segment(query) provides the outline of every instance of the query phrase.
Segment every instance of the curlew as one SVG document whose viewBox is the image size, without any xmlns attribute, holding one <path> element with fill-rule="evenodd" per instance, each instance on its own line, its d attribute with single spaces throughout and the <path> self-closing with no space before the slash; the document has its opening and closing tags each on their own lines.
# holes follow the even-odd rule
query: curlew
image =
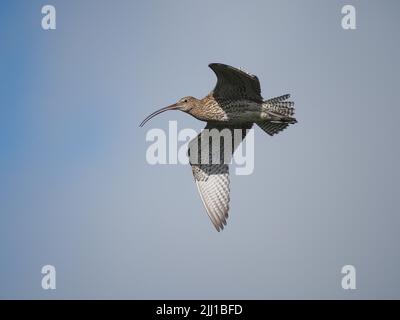
<svg viewBox="0 0 400 320">
<path fill-rule="evenodd" d="M 178 110 L 188 113 L 199 120 L 207 122 L 205 129 L 211 130 L 216 129 L 219 133 L 227 129 L 234 138 L 234 131 L 241 130 L 239 141 L 234 141 L 227 157 L 224 149 L 224 144 L 220 144 L 221 152 L 225 155 L 222 161 L 217 163 L 210 161 L 203 161 L 199 162 L 193 161 L 191 151 L 195 145 L 199 146 L 196 150 L 200 155 L 203 141 L 210 139 L 204 135 L 207 130 L 203 130 L 199 135 L 189 142 L 189 161 L 200 196 L 209 217 L 218 232 L 224 228 L 228 216 L 230 196 L 229 175 L 229 163 L 235 149 L 255 123 L 268 134 L 272 136 L 283 130 L 289 125 L 297 122 L 294 116 L 294 103 L 288 100 L 291 96 L 287 94 L 266 100 L 262 99 L 260 83 L 257 77 L 245 71 L 223 64 L 213 63 L 209 65 L 218 78 L 215 88 L 201 100 L 190 96 L 182 98 L 176 103 L 156 111 L 146 117 L 140 125 L 141 128 L 148 120 L 161 113 L 170 110 Z M 210 159 L 212 152 L 209 148 Z"/>
</svg>

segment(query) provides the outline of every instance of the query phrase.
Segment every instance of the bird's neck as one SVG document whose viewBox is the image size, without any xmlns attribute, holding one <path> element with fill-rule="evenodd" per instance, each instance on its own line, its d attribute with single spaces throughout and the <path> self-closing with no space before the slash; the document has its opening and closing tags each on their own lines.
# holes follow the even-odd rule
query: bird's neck
<svg viewBox="0 0 400 320">
<path fill-rule="evenodd" d="M 222 120 L 222 119 L 225 115 L 225 114 L 217 102 L 213 97 L 212 95 L 209 95 L 198 101 L 197 100 L 195 106 L 191 109 L 189 113 L 194 117 L 200 120 L 205 121 L 217 121 Z"/>
</svg>

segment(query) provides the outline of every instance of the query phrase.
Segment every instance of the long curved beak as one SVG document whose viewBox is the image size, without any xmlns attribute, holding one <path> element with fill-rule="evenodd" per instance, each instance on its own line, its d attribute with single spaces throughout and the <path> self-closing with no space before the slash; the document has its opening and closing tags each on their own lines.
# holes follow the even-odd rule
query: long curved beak
<svg viewBox="0 0 400 320">
<path fill-rule="evenodd" d="M 143 127 L 145 123 L 149 121 L 150 119 L 163 112 L 171 110 L 177 110 L 179 108 L 177 104 L 173 104 L 173 105 L 168 106 L 160 109 L 154 112 L 144 119 L 140 125 L 140 127 Z"/>
</svg>

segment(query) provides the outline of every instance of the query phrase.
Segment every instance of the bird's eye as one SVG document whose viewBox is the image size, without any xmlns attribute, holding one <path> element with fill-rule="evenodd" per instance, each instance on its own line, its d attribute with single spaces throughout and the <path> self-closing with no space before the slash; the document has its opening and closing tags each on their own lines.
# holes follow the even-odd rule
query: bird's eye
<svg viewBox="0 0 400 320">
<path fill-rule="evenodd" d="M 185 98 L 183 102 L 185 103 L 188 102 L 187 98 L 186 100 Z"/>
</svg>

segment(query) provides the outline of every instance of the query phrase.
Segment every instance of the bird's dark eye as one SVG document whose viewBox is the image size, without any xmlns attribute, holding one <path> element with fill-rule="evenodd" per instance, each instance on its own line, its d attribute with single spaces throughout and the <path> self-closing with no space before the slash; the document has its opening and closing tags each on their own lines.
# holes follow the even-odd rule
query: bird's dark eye
<svg viewBox="0 0 400 320">
<path fill-rule="evenodd" d="M 185 98 L 183 102 L 185 102 L 185 103 L 189 101 L 186 99 Z"/>
</svg>

